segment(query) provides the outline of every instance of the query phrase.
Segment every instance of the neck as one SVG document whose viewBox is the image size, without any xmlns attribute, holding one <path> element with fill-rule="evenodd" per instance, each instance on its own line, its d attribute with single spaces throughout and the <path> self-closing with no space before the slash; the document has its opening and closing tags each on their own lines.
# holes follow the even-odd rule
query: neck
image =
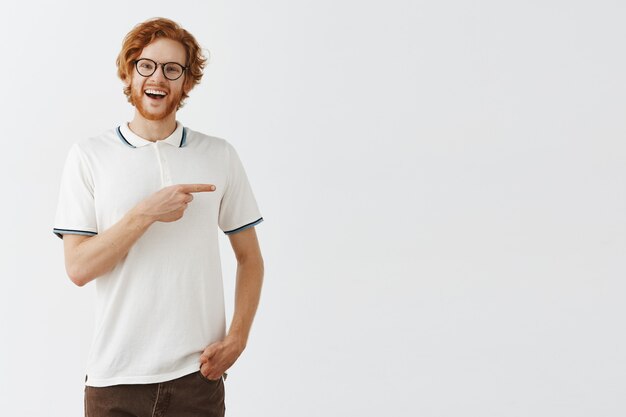
<svg viewBox="0 0 626 417">
<path fill-rule="evenodd" d="M 137 135 L 145 139 L 153 142 L 165 139 L 173 133 L 177 125 L 175 116 L 176 112 L 172 112 L 171 114 L 160 120 L 149 120 L 145 118 L 137 111 L 135 111 L 135 115 L 133 119 L 129 124 L 129 128 Z"/>
</svg>

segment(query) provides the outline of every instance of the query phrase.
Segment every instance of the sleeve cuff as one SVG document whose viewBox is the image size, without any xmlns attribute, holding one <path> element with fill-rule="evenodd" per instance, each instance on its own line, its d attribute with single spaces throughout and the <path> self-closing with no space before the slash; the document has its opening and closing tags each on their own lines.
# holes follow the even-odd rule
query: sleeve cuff
<svg viewBox="0 0 626 417">
<path fill-rule="evenodd" d="M 73 234 L 78 235 L 93 236 L 98 234 L 95 232 L 87 231 L 83 230 L 65 229 L 53 228 L 53 233 L 57 236 L 62 239 L 64 234 Z"/>
<path fill-rule="evenodd" d="M 255 226 L 260 223 L 264 220 L 263 217 L 260 218 L 252 222 L 238 228 L 232 230 L 226 231 L 223 232 L 228 235 L 233 234 Z"/>
</svg>

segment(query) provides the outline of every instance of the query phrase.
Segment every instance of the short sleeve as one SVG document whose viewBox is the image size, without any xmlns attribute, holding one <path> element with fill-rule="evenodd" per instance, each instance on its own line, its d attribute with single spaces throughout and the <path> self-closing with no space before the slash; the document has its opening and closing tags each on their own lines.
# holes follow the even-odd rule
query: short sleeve
<svg viewBox="0 0 626 417">
<path fill-rule="evenodd" d="M 218 223 L 221 230 L 226 234 L 230 234 L 238 232 L 254 226 L 262 222 L 262 218 L 246 174 L 238 155 L 233 147 L 227 143 L 227 164 L 228 176 L 224 193 L 220 205 Z"/>
<path fill-rule="evenodd" d="M 92 174 L 78 145 L 74 144 L 71 148 L 66 159 L 61 181 L 60 189 L 53 231 L 61 240 L 64 234 L 74 234 L 92 236 L 98 234 L 94 200 L 94 184 Z"/>
</svg>

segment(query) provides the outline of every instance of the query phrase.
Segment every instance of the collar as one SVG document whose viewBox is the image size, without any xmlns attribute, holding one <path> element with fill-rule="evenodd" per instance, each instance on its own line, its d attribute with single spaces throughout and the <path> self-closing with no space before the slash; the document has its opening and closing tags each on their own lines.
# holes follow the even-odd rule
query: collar
<svg viewBox="0 0 626 417">
<path fill-rule="evenodd" d="M 120 140 L 126 145 L 133 148 L 137 148 L 151 144 L 156 143 L 145 139 L 132 132 L 128 126 L 128 123 L 124 123 L 116 128 L 116 132 Z M 158 141 L 159 142 L 163 142 L 175 147 L 183 147 L 186 143 L 186 130 L 181 123 L 177 121 L 177 126 L 173 133 L 168 137 Z"/>
</svg>

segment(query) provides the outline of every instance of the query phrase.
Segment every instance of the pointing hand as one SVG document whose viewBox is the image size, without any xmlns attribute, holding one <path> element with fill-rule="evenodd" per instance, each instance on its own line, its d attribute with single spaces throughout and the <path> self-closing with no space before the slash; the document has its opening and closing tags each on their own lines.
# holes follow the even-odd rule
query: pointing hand
<svg viewBox="0 0 626 417">
<path fill-rule="evenodd" d="M 140 213 L 149 217 L 154 221 L 171 222 L 178 220 L 183 217 L 184 212 L 188 205 L 193 199 L 193 193 L 206 192 L 213 192 L 217 188 L 212 184 L 177 184 L 171 186 L 165 187 L 149 196 L 140 202 L 135 207 Z"/>
</svg>

